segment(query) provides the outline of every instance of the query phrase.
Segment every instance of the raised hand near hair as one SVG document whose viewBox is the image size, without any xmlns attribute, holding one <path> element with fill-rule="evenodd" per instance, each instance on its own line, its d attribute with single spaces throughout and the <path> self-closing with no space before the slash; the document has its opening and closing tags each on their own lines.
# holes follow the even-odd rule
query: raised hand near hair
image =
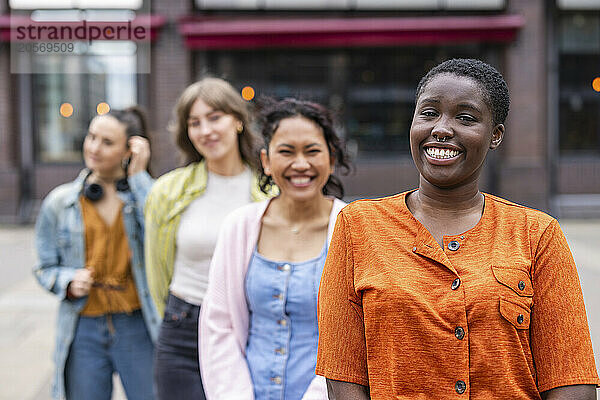
<svg viewBox="0 0 600 400">
<path fill-rule="evenodd" d="M 94 281 L 93 278 L 93 268 L 85 268 L 77 269 L 74 276 L 72 281 L 69 284 L 67 290 L 67 296 L 70 298 L 79 298 L 85 296 L 89 293 L 91 287 Z"/>
<path fill-rule="evenodd" d="M 128 142 L 131 153 L 131 157 L 128 168 L 127 173 L 130 176 L 142 171 L 146 170 L 149 162 L 150 156 L 150 147 L 149 142 L 147 139 L 140 136 L 133 136 L 129 138 Z"/>
</svg>

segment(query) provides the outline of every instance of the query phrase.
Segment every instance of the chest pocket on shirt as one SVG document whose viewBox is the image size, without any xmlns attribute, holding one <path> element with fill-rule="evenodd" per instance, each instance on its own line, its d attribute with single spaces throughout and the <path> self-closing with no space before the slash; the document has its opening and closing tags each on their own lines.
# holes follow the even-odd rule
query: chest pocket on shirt
<svg viewBox="0 0 600 400">
<path fill-rule="evenodd" d="M 497 281 L 503 285 L 511 289 L 517 294 L 522 297 L 533 297 L 533 288 L 529 274 L 525 271 L 519 269 L 502 267 L 492 266 L 493 273 Z"/>
<path fill-rule="evenodd" d="M 530 317 L 534 291 L 529 274 L 525 271 L 520 269 L 495 266 L 492 266 L 492 270 L 497 282 L 509 289 L 504 291 L 499 300 L 499 310 L 502 316 L 517 329 L 528 329 L 530 325 Z"/>
<path fill-rule="evenodd" d="M 530 323 L 530 316 L 531 310 L 527 307 L 503 297 L 500 297 L 499 308 L 501 315 L 517 329 L 529 329 Z"/>
</svg>

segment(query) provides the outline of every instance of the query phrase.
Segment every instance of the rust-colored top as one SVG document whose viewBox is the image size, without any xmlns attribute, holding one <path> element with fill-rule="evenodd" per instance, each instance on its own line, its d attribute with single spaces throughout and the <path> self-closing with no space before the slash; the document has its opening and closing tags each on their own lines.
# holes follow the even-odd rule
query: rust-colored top
<svg viewBox="0 0 600 400">
<path fill-rule="evenodd" d="M 443 237 L 443 250 L 423 225 L 414 218 L 405 203 L 406 193 L 381 199 L 356 201 L 339 213 L 321 282 L 319 298 L 319 341 L 316 373 L 327 378 L 370 386 L 371 399 L 540 399 L 539 393 L 559 386 L 578 384 L 599 384 L 577 271 L 565 238 L 556 220 L 546 214 L 486 194 L 483 216 L 475 227 L 460 235 Z"/>
<path fill-rule="evenodd" d="M 85 230 L 85 252 L 86 266 L 93 268 L 94 284 L 90 290 L 87 302 L 80 315 L 89 316 L 97 316 L 112 313 L 132 312 L 141 308 L 139 299 L 131 271 L 130 258 L 130 251 L 123 221 L 122 208 L 115 220 L 110 226 L 103 220 L 90 200 L 81 195 L 80 201 Z"/>
</svg>

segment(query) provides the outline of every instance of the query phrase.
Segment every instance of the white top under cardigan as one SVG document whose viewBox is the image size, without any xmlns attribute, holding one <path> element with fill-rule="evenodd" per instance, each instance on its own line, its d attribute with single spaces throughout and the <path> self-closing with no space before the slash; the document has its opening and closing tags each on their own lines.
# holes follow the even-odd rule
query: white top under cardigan
<svg viewBox="0 0 600 400">
<path fill-rule="evenodd" d="M 250 169 L 246 167 L 242 173 L 234 176 L 224 176 L 208 171 L 208 179 L 205 191 L 202 195 L 193 200 L 182 214 L 176 237 L 176 251 L 173 276 L 170 285 L 171 292 L 188 303 L 201 306 L 208 284 L 209 268 L 221 225 L 227 215 L 236 209 L 251 202 L 250 191 L 252 176 Z"/>
<path fill-rule="evenodd" d="M 262 219 L 270 200 L 250 204 L 233 211 L 223 223 L 210 268 L 208 289 L 201 308 L 201 316 L 199 326 L 199 352 L 200 366 L 205 393 L 208 400 L 254 400 L 253 385 L 245 357 L 245 350 L 247 342 L 249 323 L 249 314 L 245 291 L 245 279 L 248 265 L 259 236 Z M 320 376 L 316 376 L 304 395 L 303 400 L 327 400 L 326 380 Z M 331 239 L 338 213 L 346 205 L 341 200 L 334 199 L 329 221 L 327 237 L 328 243 Z"/>
</svg>

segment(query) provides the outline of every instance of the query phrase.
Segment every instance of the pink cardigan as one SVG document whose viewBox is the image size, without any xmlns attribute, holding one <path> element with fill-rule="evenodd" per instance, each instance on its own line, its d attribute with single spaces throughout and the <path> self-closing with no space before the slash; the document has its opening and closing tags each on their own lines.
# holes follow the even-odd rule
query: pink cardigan
<svg viewBox="0 0 600 400">
<path fill-rule="evenodd" d="M 200 366 L 205 393 L 208 400 L 254 400 L 253 386 L 245 355 L 249 323 L 249 315 L 245 292 L 245 284 L 246 272 L 260 232 L 262 217 L 270 200 L 261 202 L 248 204 L 232 212 L 225 220 L 222 226 L 211 263 L 208 289 L 203 301 L 199 326 L 199 340 Z M 302 400 L 327 400 L 327 392 L 324 377 L 315 376 Z M 328 240 L 330 242 L 338 213 L 346 204 L 334 198 L 328 229 Z"/>
</svg>

